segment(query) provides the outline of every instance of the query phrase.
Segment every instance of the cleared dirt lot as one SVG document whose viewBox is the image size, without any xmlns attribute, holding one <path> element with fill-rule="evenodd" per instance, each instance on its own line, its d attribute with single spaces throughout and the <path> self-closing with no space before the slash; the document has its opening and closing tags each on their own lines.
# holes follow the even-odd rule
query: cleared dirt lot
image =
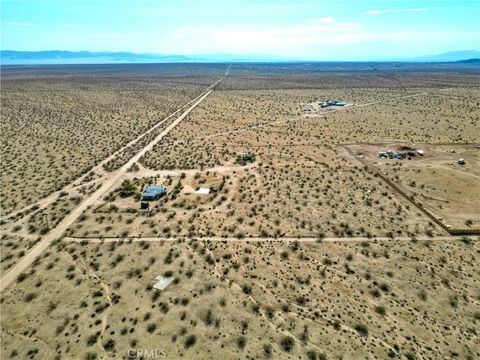
<svg viewBox="0 0 480 360">
<path fill-rule="evenodd" d="M 445 224 L 454 229 L 480 228 L 480 145 L 468 145 L 470 146 L 452 144 L 444 145 L 418 144 L 380 144 L 376 145 L 352 145 L 348 146 L 356 155 L 374 165 L 377 169 L 405 191 L 407 195 L 419 202 Z M 406 156 L 404 160 L 400 160 L 389 158 L 382 159 L 377 156 L 378 152 L 392 149 L 400 153 L 406 148 L 410 148 L 414 155 Z M 419 149 L 423 150 L 426 155 L 420 156 L 415 152 Z M 458 164 L 458 159 L 466 159 L 465 165 Z"/>
</svg>

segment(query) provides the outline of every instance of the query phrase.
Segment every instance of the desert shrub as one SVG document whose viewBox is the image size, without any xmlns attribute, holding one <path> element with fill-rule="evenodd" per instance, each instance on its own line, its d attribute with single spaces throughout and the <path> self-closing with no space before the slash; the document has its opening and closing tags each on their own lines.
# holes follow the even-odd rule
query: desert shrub
<svg viewBox="0 0 480 360">
<path fill-rule="evenodd" d="M 96 360 L 98 358 L 96 353 L 92 352 L 88 352 L 85 356 L 85 360 Z"/>
<path fill-rule="evenodd" d="M 192 334 L 187 337 L 186 338 L 184 344 L 185 348 L 190 348 L 194 346 L 196 342 L 196 336 Z"/>
<path fill-rule="evenodd" d="M 239 336 L 241 337 L 238 337 L 236 342 L 239 349 L 244 349 L 246 345 L 246 341 L 247 341 L 245 337 L 243 336 Z"/>
<path fill-rule="evenodd" d="M 269 344 L 264 344 L 262 348 L 263 348 L 263 351 L 266 358 L 271 358 L 272 354 L 272 346 Z"/>
<path fill-rule="evenodd" d="M 307 300 L 308 299 L 303 296 L 298 296 L 296 299 L 297 304 L 300 306 L 304 306 L 306 304 Z"/>
<path fill-rule="evenodd" d="M 458 298 L 455 294 L 454 296 L 449 297 L 449 303 L 452 307 L 457 308 L 458 306 Z"/>
<path fill-rule="evenodd" d="M 21 273 L 17 278 L 17 283 L 23 282 L 28 276 L 26 273 Z"/>
<path fill-rule="evenodd" d="M 418 294 L 418 296 L 422 301 L 426 301 L 427 299 L 427 292 L 426 294 L 425 290 L 421 290 Z"/>
<path fill-rule="evenodd" d="M 386 314 L 386 310 L 385 307 L 381 306 L 377 306 L 374 309 L 379 315 L 384 316 Z"/>
<path fill-rule="evenodd" d="M 388 284 L 384 283 L 381 283 L 379 286 L 380 289 L 385 292 L 389 292 L 390 288 Z"/>
<path fill-rule="evenodd" d="M 115 347 L 115 341 L 112 339 L 110 339 L 106 341 L 103 345 L 103 347 L 104 347 L 106 351 L 113 351 Z"/>
<path fill-rule="evenodd" d="M 153 333 L 156 329 L 156 325 L 157 324 L 151 323 L 147 326 L 147 330 L 149 333 Z"/>
<path fill-rule="evenodd" d="M 57 305 L 56 303 L 50 302 L 49 303 L 47 309 L 47 313 L 51 313 L 52 311 L 56 309 Z"/>
<path fill-rule="evenodd" d="M 251 293 L 252 289 L 250 285 L 244 284 L 242 287 L 243 292 L 248 295 L 249 294 Z"/>
<path fill-rule="evenodd" d="M 163 303 L 159 304 L 161 312 L 164 314 L 168 313 L 169 309 L 169 308 L 167 303 Z"/>
<path fill-rule="evenodd" d="M 280 345 L 283 351 L 287 352 L 291 352 L 292 351 L 295 344 L 295 342 L 293 338 L 289 336 L 285 336 L 287 337 L 282 338 L 280 342 Z"/>
<path fill-rule="evenodd" d="M 368 336 L 368 331 L 367 327 L 363 324 L 356 324 L 354 328 L 360 335 L 364 336 Z"/>
<path fill-rule="evenodd" d="M 96 334 L 88 336 L 86 342 L 87 346 L 92 346 L 96 344 L 99 335 L 98 331 Z"/>
<path fill-rule="evenodd" d="M 309 360 L 326 359 L 326 357 L 322 357 L 323 355 L 324 354 L 319 354 L 314 350 L 310 350 L 306 352 L 307 358 Z"/>
<path fill-rule="evenodd" d="M 266 314 L 269 319 L 272 319 L 274 315 L 274 309 L 270 306 L 268 306 L 265 311 L 266 311 Z"/>
<path fill-rule="evenodd" d="M 29 293 L 25 295 L 24 300 L 26 302 L 31 302 L 34 298 L 35 300 L 36 295 L 35 293 Z"/>
</svg>

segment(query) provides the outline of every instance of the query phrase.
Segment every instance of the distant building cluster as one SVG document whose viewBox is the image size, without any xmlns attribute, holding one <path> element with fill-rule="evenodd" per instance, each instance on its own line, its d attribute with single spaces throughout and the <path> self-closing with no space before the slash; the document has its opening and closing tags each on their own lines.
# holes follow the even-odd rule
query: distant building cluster
<svg viewBox="0 0 480 360">
<path fill-rule="evenodd" d="M 381 158 L 392 158 L 400 160 L 403 160 L 404 158 L 408 158 L 409 160 L 416 155 L 420 156 L 424 156 L 424 150 L 417 150 L 415 153 L 414 151 L 410 149 L 410 150 L 403 152 L 399 153 L 393 150 L 381 151 L 378 152 L 378 157 Z"/>
<path fill-rule="evenodd" d="M 404 147 L 404 151 L 400 152 L 395 151 L 390 149 L 388 150 L 382 150 L 377 153 L 377 157 L 385 159 L 393 159 L 402 160 L 406 159 L 411 160 L 413 156 L 418 156 L 422 157 L 425 155 L 425 151 L 420 149 L 415 151 L 413 149 Z M 465 165 L 466 163 L 465 158 L 461 158 L 456 162 L 460 165 Z M 449 153 L 455 153 L 455 149 L 451 149 Z"/>
<path fill-rule="evenodd" d="M 344 101 L 335 100 L 331 100 L 329 101 L 320 103 L 320 107 L 325 108 L 325 107 L 334 106 L 347 106 L 348 104 L 348 103 Z"/>
</svg>

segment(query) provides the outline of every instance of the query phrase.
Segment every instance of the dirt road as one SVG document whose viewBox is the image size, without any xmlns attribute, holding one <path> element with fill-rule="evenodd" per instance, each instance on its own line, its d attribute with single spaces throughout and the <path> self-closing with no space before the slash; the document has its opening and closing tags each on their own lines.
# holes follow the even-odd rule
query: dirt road
<svg viewBox="0 0 480 360">
<path fill-rule="evenodd" d="M 108 192 L 108 190 L 124 176 L 128 169 L 176 126 L 199 104 L 213 91 L 214 87 L 220 83 L 228 74 L 228 69 L 225 76 L 207 88 L 206 92 L 199 97 L 195 102 L 153 140 L 143 148 L 118 170 L 107 175 L 101 187 L 84 200 L 64 218 L 61 222 L 39 241 L 37 245 L 33 248 L 22 258 L 18 262 L 8 273 L 3 276 L 0 282 L 0 292 L 2 292 L 24 271 L 29 267 L 38 256 L 42 254 L 55 239 L 61 238 L 65 231 L 88 207 L 92 205 Z"/>
<path fill-rule="evenodd" d="M 223 76 L 220 80 L 203 90 L 202 93 L 157 123 L 110 155 L 93 167 L 91 171 L 102 174 L 104 171 L 103 166 L 129 147 L 135 144 L 169 120 L 180 113 L 183 110 L 197 101 L 207 92 L 215 87 L 217 84 L 225 78 Z M 29 205 L 5 215 L 1 216 L 1 220 L 6 222 L 15 221 L 17 216 L 25 211 L 30 209 L 33 205 L 37 205 L 40 210 L 48 206 L 57 200 L 61 192 L 68 192 L 80 184 L 84 178 L 88 177 L 88 173 L 80 176 L 62 188 L 39 200 L 34 204 Z M 229 72 L 230 66 L 224 75 L 227 76 Z"/>
</svg>

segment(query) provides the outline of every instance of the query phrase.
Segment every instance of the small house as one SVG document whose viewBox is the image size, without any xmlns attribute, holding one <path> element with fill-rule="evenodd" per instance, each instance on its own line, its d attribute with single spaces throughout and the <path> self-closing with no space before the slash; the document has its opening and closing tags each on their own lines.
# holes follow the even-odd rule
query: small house
<svg viewBox="0 0 480 360">
<path fill-rule="evenodd" d="M 387 152 L 383 151 L 379 151 L 378 153 L 378 157 L 381 158 L 387 158 Z"/>
<path fill-rule="evenodd" d="M 142 200 L 147 201 L 153 200 L 157 200 L 162 196 L 166 194 L 166 190 L 167 189 L 162 186 L 153 185 L 147 186 L 143 192 Z"/>
<path fill-rule="evenodd" d="M 461 165 L 465 165 L 465 159 L 464 158 L 460 158 L 458 161 L 458 164 Z"/>
<path fill-rule="evenodd" d="M 347 104 L 347 102 L 343 101 L 335 100 L 331 100 L 326 103 L 327 106 L 346 106 Z"/>
<path fill-rule="evenodd" d="M 417 150 L 417 154 L 420 156 L 424 156 L 424 150 Z"/>
<path fill-rule="evenodd" d="M 174 278 L 171 276 L 158 276 L 154 279 L 158 282 L 152 286 L 156 289 L 159 290 L 165 290 L 168 286 L 168 285 L 174 281 Z"/>
</svg>

